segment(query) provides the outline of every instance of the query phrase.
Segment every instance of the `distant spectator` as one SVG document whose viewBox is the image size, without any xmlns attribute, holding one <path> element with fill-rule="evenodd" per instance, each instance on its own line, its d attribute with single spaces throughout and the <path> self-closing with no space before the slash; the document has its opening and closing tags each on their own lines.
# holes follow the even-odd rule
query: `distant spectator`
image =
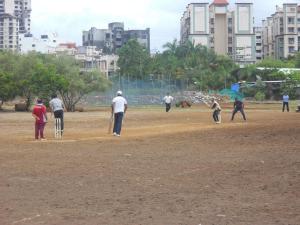
<svg viewBox="0 0 300 225">
<path fill-rule="evenodd" d="M 285 110 L 285 108 L 287 108 L 287 112 L 289 112 L 289 96 L 286 92 L 283 96 L 283 103 L 282 112 L 286 111 Z"/>
</svg>

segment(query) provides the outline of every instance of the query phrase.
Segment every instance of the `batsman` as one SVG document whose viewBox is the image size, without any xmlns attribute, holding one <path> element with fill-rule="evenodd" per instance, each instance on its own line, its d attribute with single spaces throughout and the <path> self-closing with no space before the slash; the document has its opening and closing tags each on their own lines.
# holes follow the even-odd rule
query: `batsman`
<svg viewBox="0 0 300 225">
<path fill-rule="evenodd" d="M 123 117 L 127 110 L 127 101 L 122 95 L 122 91 L 118 91 L 117 94 L 117 95 L 114 99 L 113 97 L 111 108 L 111 113 L 114 118 L 114 122 L 113 133 L 114 136 L 120 137 L 122 125 Z"/>
</svg>

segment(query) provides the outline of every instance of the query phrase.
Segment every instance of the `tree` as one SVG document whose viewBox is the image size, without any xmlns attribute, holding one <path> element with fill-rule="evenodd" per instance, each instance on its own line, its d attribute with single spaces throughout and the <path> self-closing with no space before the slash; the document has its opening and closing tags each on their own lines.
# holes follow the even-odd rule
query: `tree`
<svg viewBox="0 0 300 225">
<path fill-rule="evenodd" d="M 59 92 L 63 100 L 66 107 L 67 111 L 75 111 L 75 106 L 85 95 L 90 93 L 94 91 L 104 91 L 110 86 L 110 82 L 98 71 L 92 71 L 86 72 L 80 71 L 80 68 L 76 60 L 70 57 L 64 56 L 59 56 L 61 57 L 52 58 L 52 62 L 55 66 L 59 82 L 56 83 L 57 92 Z"/>
<path fill-rule="evenodd" d="M 296 55 L 295 60 L 295 66 L 296 68 L 300 68 L 300 53 L 299 51 Z"/>
<path fill-rule="evenodd" d="M 133 78 L 137 79 L 141 79 L 145 77 L 145 75 L 149 74 L 151 66 L 150 61 L 150 56 L 146 49 L 138 43 L 136 39 L 131 39 L 124 45 L 119 49 L 118 53 L 119 57 L 118 61 L 118 65 L 120 68 L 120 72 L 122 76 L 127 76 L 128 80 Z"/>
<path fill-rule="evenodd" d="M 4 102 L 10 100 L 14 98 L 16 94 L 16 87 L 14 81 L 13 83 L 13 79 L 12 75 L 4 72 L 0 72 L 0 110 Z"/>
</svg>

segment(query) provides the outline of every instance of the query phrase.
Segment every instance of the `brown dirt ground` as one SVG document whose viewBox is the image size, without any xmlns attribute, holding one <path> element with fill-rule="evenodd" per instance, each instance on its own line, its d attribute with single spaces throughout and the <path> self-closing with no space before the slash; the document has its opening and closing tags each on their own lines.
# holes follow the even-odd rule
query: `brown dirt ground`
<svg viewBox="0 0 300 225">
<path fill-rule="evenodd" d="M 66 113 L 66 127 L 64 139 L 60 141 L 53 140 L 53 118 L 49 122 L 46 128 L 47 142 L 33 142 L 33 120 L 30 113 L 0 113 L 0 225 L 35 225 L 39 224 L 54 225 L 200 225 L 300 225 L 300 144 L 299 140 L 300 128 L 300 113 L 281 113 L 279 105 L 268 110 L 269 105 L 257 106 L 250 106 L 247 111 L 248 122 L 243 122 L 238 113 L 234 122 L 229 121 L 230 111 L 225 109 L 222 113 L 223 123 L 219 125 L 213 124 L 210 111 L 201 107 L 193 107 L 189 109 L 172 109 L 171 113 L 165 113 L 162 108 L 147 108 L 131 109 L 126 116 L 121 139 L 107 134 L 109 112 Z"/>
</svg>

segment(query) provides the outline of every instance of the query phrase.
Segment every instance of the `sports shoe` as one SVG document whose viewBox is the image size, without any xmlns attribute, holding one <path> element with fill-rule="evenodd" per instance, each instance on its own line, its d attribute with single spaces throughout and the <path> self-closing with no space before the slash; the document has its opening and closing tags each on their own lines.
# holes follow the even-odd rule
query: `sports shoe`
<svg viewBox="0 0 300 225">
<path fill-rule="evenodd" d="M 117 133 L 115 132 L 114 131 L 113 136 L 117 136 Z"/>
</svg>

